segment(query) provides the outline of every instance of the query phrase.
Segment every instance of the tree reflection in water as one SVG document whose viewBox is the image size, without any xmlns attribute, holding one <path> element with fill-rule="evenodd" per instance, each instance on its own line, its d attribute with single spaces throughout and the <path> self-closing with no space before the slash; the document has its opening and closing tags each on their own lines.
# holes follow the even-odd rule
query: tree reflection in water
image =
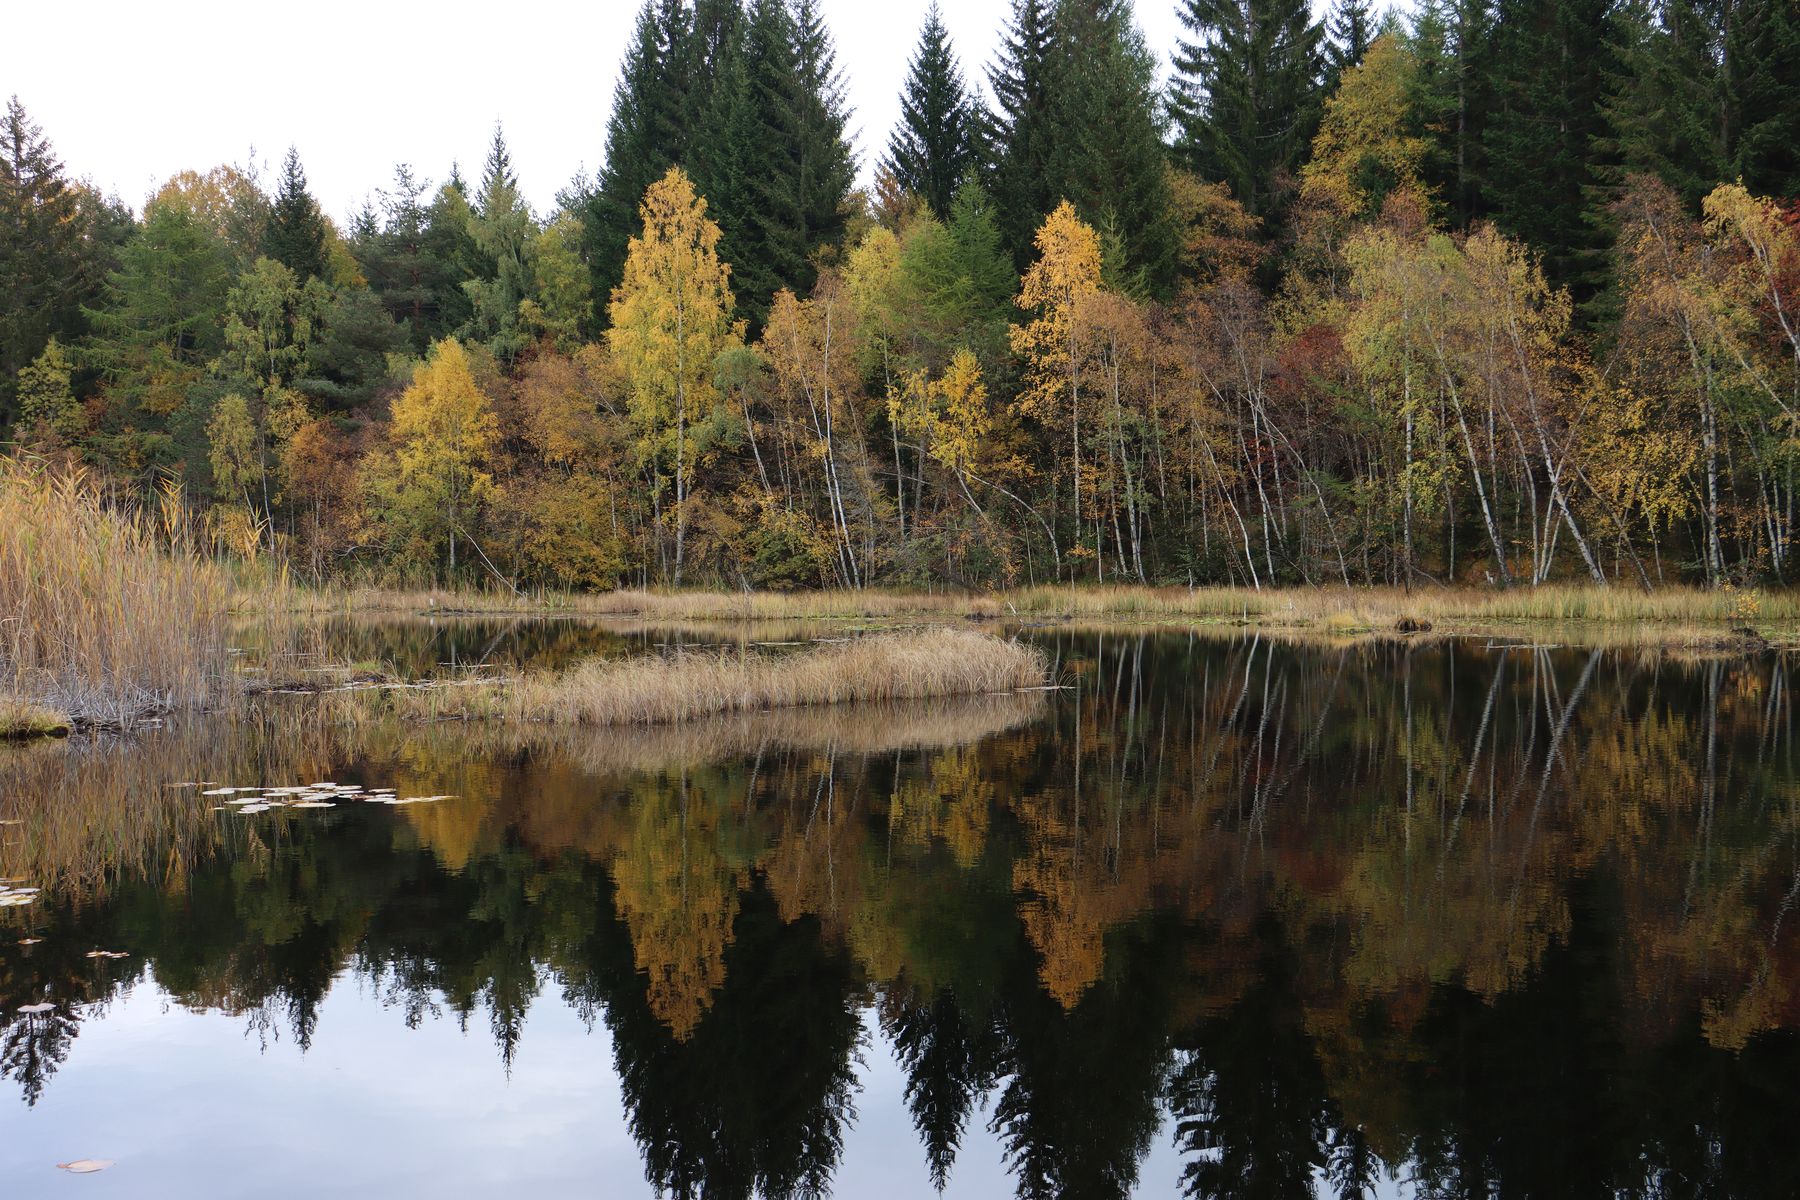
<svg viewBox="0 0 1800 1200">
<path fill-rule="evenodd" d="M 0 758 L 1 874 L 45 884 L 41 902 L 2 914 L 0 1072 L 34 1105 L 123 988 L 152 985 L 174 1001 L 307 1046 L 333 982 L 351 976 L 412 1027 L 437 1018 L 484 1024 L 510 1065 L 532 1003 L 555 998 L 610 1031 L 629 1124 L 652 1185 L 673 1196 L 789 1196 L 831 1191 L 855 1115 L 866 1029 L 892 1046 L 927 1169 L 941 1187 L 978 1122 L 993 1131 L 1021 1196 L 1126 1195 L 1156 1138 L 1173 1138 L 1190 1196 L 1366 1195 L 1389 1177 L 1430 1196 L 1800 1195 L 1789 1131 L 1800 1116 L 1795 900 L 1800 894 L 1799 793 L 1789 672 L 1777 658 L 1689 659 L 1662 653 L 1395 642 L 1323 647 L 1189 637 L 1050 633 L 1067 691 L 884 709 L 784 713 L 650 732 L 405 728 L 310 699 L 268 704 L 238 721 L 165 729 L 138 741 L 8 750 Z M 200 779 L 275 784 L 327 777 L 461 798 L 432 805 L 232 816 L 167 783 Z M 128 960 L 88 959 L 94 945 L 128 951 Z"/>
</svg>

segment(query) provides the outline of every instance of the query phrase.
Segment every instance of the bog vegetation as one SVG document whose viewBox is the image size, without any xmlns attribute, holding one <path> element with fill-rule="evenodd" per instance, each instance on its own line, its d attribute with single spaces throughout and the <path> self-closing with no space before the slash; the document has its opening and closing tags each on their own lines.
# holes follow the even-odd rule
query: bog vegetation
<svg viewBox="0 0 1800 1200">
<path fill-rule="evenodd" d="M 1519 0 L 1398 8 L 1377 22 L 1362 0 L 1340 0 L 1323 24 L 1302 0 L 1177 0 L 1187 29 L 1166 88 L 1126 0 L 1017 0 L 984 89 L 966 77 L 935 10 L 928 15 L 874 188 L 857 191 L 840 67 L 815 0 L 651 0 L 639 15 L 595 177 L 575 179 L 551 214 L 530 211 L 498 128 L 480 175 L 430 181 L 404 164 L 373 203 L 339 223 L 321 213 L 295 150 L 268 181 L 254 166 L 182 171 L 134 210 L 71 179 L 17 98 L 0 126 L 0 415 L 23 453 L 80 466 L 123 518 L 84 502 L 56 570 L 104 562 L 107 539 L 139 538 L 163 488 L 179 487 L 243 544 L 309 580 L 508 589 L 997 587 L 1069 582 L 1232 586 L 1490 584 L 1746 585 L 1790 581 L 1800 380 L 1800 20 L 1787 0 L 1697 1 Z M 214 576 L 178 543 L 147 560 L 150 579 L 79 594 L 20 565 L 10 539 L 12 661 L 31 671 L 96 633 L 71 596 L 115 595 L 109 622 L 181 621 L 217 607 Z M 203 655 L 152 648 L 190 666 L 107 659 L 103 687 L 168 703 L 205 691 Z"/>
<path fill-rule="evenodd" d="M 235 584 L 175 493 L 162 492 L 155 503 L 126 508 L 105 504 L 97 487 L 80 475 L 54 475 L 23 461 L 0 459 L 0 666 L 0 737 L 66 732 L 72 718 L 88 724 L 122 724 L 153 713 L 210 706 L 230 687 L 226 631 Z"/>
<path fill-rule="evenodd" d="M 851 638 L 790 653 L 687 654 L 671 659 L 652 657 L 589 661 L 553 675 L 530 675 L 508 682 L 481 682 L 401 694 L 409 715 L 433 719 L 508 718 L 526 721 L 599 726 L 673 724 L 707 717 L 818 705 L 886 703 L 951 696 L 996 694 L 1045 685 L 1050 670 L 1042 653 L 1020 643 L 970 631 L 939 629 Z"/>
</svg>

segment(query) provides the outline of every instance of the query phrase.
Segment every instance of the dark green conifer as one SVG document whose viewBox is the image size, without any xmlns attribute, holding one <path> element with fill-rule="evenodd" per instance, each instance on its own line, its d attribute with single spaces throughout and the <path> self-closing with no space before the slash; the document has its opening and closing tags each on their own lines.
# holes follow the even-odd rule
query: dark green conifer
<svg viewBox="0 0 1800 1200">
<path fill-rule="evenodd" d="M 290 147 L 285 158 L 263 238 L 263 255 L 285 265 L 302 281 L 327 275 L 327 226 L 319 205 L 307 189 L 307 181 L 295 147 Z"/>
<path fill-rule="evenodd" d="M 1321 51 L 1323 32 L 1305 0 L 1180 0 L 1178 16 L 1190 36 L 1178 42 L 1169 108 L 1177 126 L 1177 155 L 1204 178 L 1229 184 L 1234 197 L 1251 213 L 1264 218 L 1280 209 L 1285 192 L 1305 158 L 1318 123 L 1325 63 Z"/>
<path fill-rule="evenodd" d="M 976 151 L 973 111 L 936 2 L 928 11 L 901 96 L 901 121 L 891 135 L 883 165 L 903 189 L 923 199 L 937 217 L 947 219 L 957 187 L 974 164 Z"/>
</svg>

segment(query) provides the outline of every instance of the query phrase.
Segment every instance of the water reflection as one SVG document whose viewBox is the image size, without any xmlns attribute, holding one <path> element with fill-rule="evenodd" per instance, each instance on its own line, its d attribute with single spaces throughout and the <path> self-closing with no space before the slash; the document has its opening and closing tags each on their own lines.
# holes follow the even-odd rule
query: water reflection
<svg viewBox="0 0 1800 1200">
<path fill-rule="evenodd" d="M 20 1090 L 0 1126 L 24 1134 L 82 1060 L 81 1038 L 138 990 L 306 1049 L 347 981 L 411 1030 L 453 1021 L 493 1047 L 471 1088 L 505 1080 L 544 1004 L 569 1010 L 609 1043 L 626 1126 L 650 1186 L 674 1196 L 870 1195 L 865 1165 L 846 1152 L 872 1056 L 897 1062 L 923 1186 L 954 1186 L 970 1144 L 992 1142 L 1020 1196 L 1356 1196 L 1396 1190 L 1429 1196 L 1800 1195 L 1787 1132 L 1798 1117 L 1794 905 L 1800 886 L 1791 678 L 1777 657 L 1693 660 L 1646 652 L 1402 643 L 1323 648 L 1195 638 L 1046 634 L 1066 691 L 874 710 L 794 713 L 640 733 L 400 727 L 364 715 L 353 699 L 273 702 L 235 725 L 164 730 L 138 743 L 41 748 L 0 758 L 5 872 L 52 888 L 39 904 L 0 912 L 0 1073 Z M 320 777 L 459 798 L 430 805 L 231 815 L 164 785 L 194 778 L 274 785 Z M 1179 1165 L 1146 1175 L 1161 1146 Z"/>
</svg>

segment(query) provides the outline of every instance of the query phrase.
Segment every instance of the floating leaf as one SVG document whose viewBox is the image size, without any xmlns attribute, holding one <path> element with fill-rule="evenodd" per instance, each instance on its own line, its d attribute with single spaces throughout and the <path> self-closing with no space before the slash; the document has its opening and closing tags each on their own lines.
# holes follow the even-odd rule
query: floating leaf
<svg viewBox="0 0 1800 1200">
<path fill-rule="evenodd" d="M 45 1002 L 21 1006 L 16 1011 L 20 1013 L 36 1015 L 53 1011 L 56 1006 L 52 1003 Z"/>
<path fill-rule="evenodd" d="M 104 1170 L 114 1165 L 113 1160 L 80 1159 L 69 1162 L 56 1164 L 59 1169 L 78 1174 L 92 1173 Z"/>
</svg>

